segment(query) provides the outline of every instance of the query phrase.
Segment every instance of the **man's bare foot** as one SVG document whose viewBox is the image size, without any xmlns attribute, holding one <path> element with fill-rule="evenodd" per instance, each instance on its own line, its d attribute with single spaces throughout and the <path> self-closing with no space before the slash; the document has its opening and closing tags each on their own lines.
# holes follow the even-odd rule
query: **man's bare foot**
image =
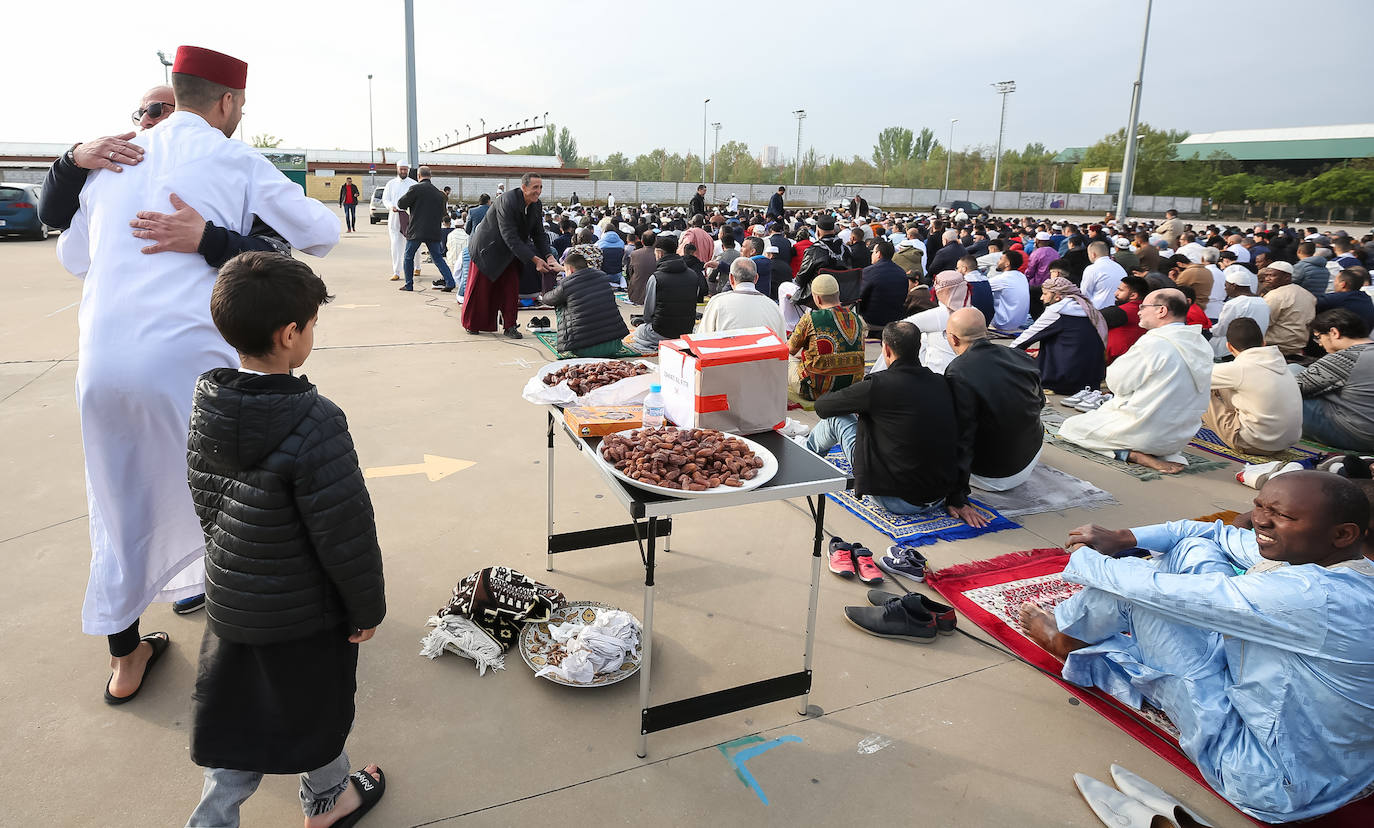
<svg viewBox="0 0 1374 828">
<path fill-rule="evenodd" d="M 134 652 L 127 656 L 111 658 L 112 677 L 108 688 L 111 695 L 122 698 L 130 695 L 138 690 L 144 677 L 147 664 L 153 653 L 153 645 L 147 641 L 140 641 Z"/>
<path fill-rule="evenodd" d="M 1164 474 L 1178 474 L 1185 468 L 1184 464 L 1166 461 L 1154 456 L 1137 451 L 1131 451 L 1127 458 L 1129 462 L 1136 463 Z"/>
<path fill-rule="evenodd" d="M 337 797 L 334 807 L 328 812 L 304 819 L 304 828 L 327 828 L 357 810 L 362 805 L 362 798 L 356 786 L 349 780 L 344 791 Z M 369 764 L 363 770 L 374 779 L 379 779 L 379 766 L 375 764 Z"/>
<path fill-rule="evenodd" d="M 1085 643 L 1059 632 L 1054 614 L 1050 611 L 1032 602 L 1024 602 L 1019 609 L 1019 617 L 1021 624 L 1027 635 L 1031 640 L 1063 662 L 1068 654 L 1074 650 L 1084 647 Z"/>
</svg>

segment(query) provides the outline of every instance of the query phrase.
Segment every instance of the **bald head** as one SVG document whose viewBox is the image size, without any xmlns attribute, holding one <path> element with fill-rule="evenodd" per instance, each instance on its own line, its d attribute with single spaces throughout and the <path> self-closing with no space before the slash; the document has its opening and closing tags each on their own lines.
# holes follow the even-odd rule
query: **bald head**
<svg viewBox="0 0 1374 828">
<path fill-rule="evenodd" d="M 959 345 L 952 346 L 957 353 L 961 353 L 972 342 L 984 339 L 988 336 L 985 317 L 981 311 L 974 307 L 966 307 L 955 311 L 950 316 L 947 323 L 947 331 L 959 340 Z"/>
<path fill-rule="evenodd" d="M 1170 324 L 1184 322 L 1188 308 L 1188 302 L 1183 293 L 1175 288 L 1165 288 L 1150 292 L 1140 306 L 1140 326 L 1148 330 Z"/>
<path fill-rule="evenodd" d="M 140 115 L 138 123 L 141 130 L 145 130 L 149 128 L 170 116 L 175 107 L 175 97 L 172 87 L 168 85 L 159 85 L 151 88 L 145 93 L 140 100 L 138 111 Z M 149 111 L 149 107 L 157 103 L 161 106 L 153 106 L 153 111 Z"/>
</svg>

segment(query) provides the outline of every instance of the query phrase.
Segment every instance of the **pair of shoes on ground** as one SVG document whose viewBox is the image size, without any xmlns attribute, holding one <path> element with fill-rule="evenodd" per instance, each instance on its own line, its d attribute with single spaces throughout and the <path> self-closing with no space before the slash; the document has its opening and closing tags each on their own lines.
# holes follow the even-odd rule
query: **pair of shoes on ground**
<svg viewBox="0 0 1374 828">
<path fill-rule="evenodd" d="M 831 572 L 845 579 L 853 579 L 857 577 L 863 584 L 872 585 L 882 583 L 883 579 L 882 571 L 874 562 L 872 552 L 861 544 L 845 542 L 837 536 L 830 539 L 829 546 L 829 568 Z"/>
<path fill-rule="evenodd" d="M 805 438 L 809 433 L 812 427 L 789 417 L 785 419 L 785 423 L 776 430 L 784 436 L 793 439 L 802 438 L 803 442 Z"/>
<path fill-rule="evenodd" d="M 1060 401 L 1063 405 L 1070 406 L 1076 405 L 1098 390 L 1091 387 L 1084 387 L 1082 390 L 1072 395 L 1067 396 Z"/>
<path fill-rule="evenodd" d="M 179 615 L 188 615 L 204 608 L 205 604 L 205 596 L 204 593 L 174 602 L 172 608 L 174 612 Z"/>
<path fill-rule="evenodd" d="M 528 324 L 529 329 L 534 332 L 547 332 L 552 330 L 552 325 L 550 317 L 541 317 L 537 316 L 532 318 Z"/>
<path fill-rule="evenodd" d="M 914 547 L 908 547 L 897 544 L 888 547 L 887 553 L 879 559 L 878 565 L 882 570 L 894 575 L 904 576 L 919 582 L 924 582 L 928 563 L 927 559 Z"/>
<path fill-rule="evenodd" d="M 1092 391 L 1076 402 L 1064 401 L 1065 405 L 1084 412 L 1095 410 L 1113 398 L 1114 395 L 1110 393 L 1103 393 L 1096 391 Z"/>
<path fill-rule="evenodd" d="M 397 274 L 394 274 L 390 277 L 390 281 L 400 281 L 401 277 Z"/>
<path fill-rule="evenodd" d="M 938 602 L 918 593 L 910 593 L 905 596 L 873 588 L 866 595 L 871 606 L 851 606 L 844 609 L 846 620 L 866 633 L 879 637 L 903 639 L 929 644 L 938 634 L 952 635 L 957 625 L 957 618 L 953 607 Z"/>
<path fill-rule="evenodd" d="M 1211 827 L 1210 823 L 1157 786 L 1114 763 L 1111 767 L 1111 775 L 1116 788 L 1081 773 L 1073 774 L 1075 784 L 1089 806 L 1103 823 L 1114 828 L 1162 828 L 1167 825 L 1182 828 Z"/>
<path fill-rule="evenodd" d="M 440 279 L 436 279 L 431 282 L 431 286 L 435 288 L 440 292 L 450 293 L 455 291 L 456 286 L 448 286 L 444 280 L 441 277 Z"/>
</svg>

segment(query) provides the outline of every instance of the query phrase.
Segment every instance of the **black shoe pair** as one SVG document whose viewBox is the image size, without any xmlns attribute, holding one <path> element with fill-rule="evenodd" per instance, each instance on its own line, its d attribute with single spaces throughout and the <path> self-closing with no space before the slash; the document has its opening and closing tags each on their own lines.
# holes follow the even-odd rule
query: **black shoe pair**
<svg viewBox="0 0 1374 828">
<path fill-rule="evenodd" d="M 504 335 L 505 337 L 518 340 L 523 338 L 523 336 L 519 330 L 515 327 L 505 328 Z"/>
<path fill-rule="evenodd" d="M 437 288 L 437 292 L 451 293 L 454 292 L 455 288 L 450 286 L 443 286 Z"/>
<path fill-rule="evenodd" d="M 530 330 L 538 332 L 543 331 L 551 330 L 551 322 L 549 317 L 541 317 L 537 316 L 532 318 L 529 323 Z"/>
<path fill-rule="evenodd" d="M 846 607 L 844 611 L 848 621 L 868 634 L 880 637 L 905 639 L 921 643 L 930 643 L 939 634 L 953 634 L 956 620 L 953 608 L 930 599 L 917 593 L 911 593 L 920 598 L 921 608 L 917 611 L 909 610 L 903 603 L 903 596 L 880 590 L 869 590 L 868 599 L 873 606 L 865 607 Z"/>
</svg>

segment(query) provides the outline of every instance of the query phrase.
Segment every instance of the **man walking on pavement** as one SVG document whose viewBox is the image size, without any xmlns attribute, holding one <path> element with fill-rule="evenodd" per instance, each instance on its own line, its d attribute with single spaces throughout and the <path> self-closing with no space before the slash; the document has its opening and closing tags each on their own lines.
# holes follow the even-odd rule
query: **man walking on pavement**
<svg viewBox="0 0 1374 828">
<path fill-rule="evenodd" d="M 393 270 L 391 281 L 400 281 L 405 247 L 405 232 L 409 217 L 397 204 L 401 196 L 417 183 L 409 177 L 410 170 L 407 163 L 396 164 L 397 176 L 389 181 L 384 189 L 382 198 L 384 206 L 390 211 L 388 222 Z M 405 273 L 407 281 L 419 275 L 419 270 Z"/>
<path fill-rule="evenodd" d="M 357 206 L 359 201 L 359 189 L 352 181 L 351 177 L 347 177 L 344 184 L 340 189 L 339 202 L 343 209 L 346 225 L 346 232 L 355 232 Z"/>
<path fill-rule="evenodd" d="M 418 275 L 418 270 L 414 270 L 415 254 L 422 243 L 427 247 L 436 267 L 443 278 L 443 286 L 438 290 L 450 293 L 454 291 L 456 283 L 438 245 L 443 237 L 442 223 L 447 215 L 447 201 L 443 193 L 432 184 L 430 167 L 422 165 L 418 169 L 418 183 L 407 190 L 396 203 L 403 210 L 408 210 L 409 219 L 403 265 L 406 276 L 402 291 L 413 291 L 412 271 Z"/>
</svg>

